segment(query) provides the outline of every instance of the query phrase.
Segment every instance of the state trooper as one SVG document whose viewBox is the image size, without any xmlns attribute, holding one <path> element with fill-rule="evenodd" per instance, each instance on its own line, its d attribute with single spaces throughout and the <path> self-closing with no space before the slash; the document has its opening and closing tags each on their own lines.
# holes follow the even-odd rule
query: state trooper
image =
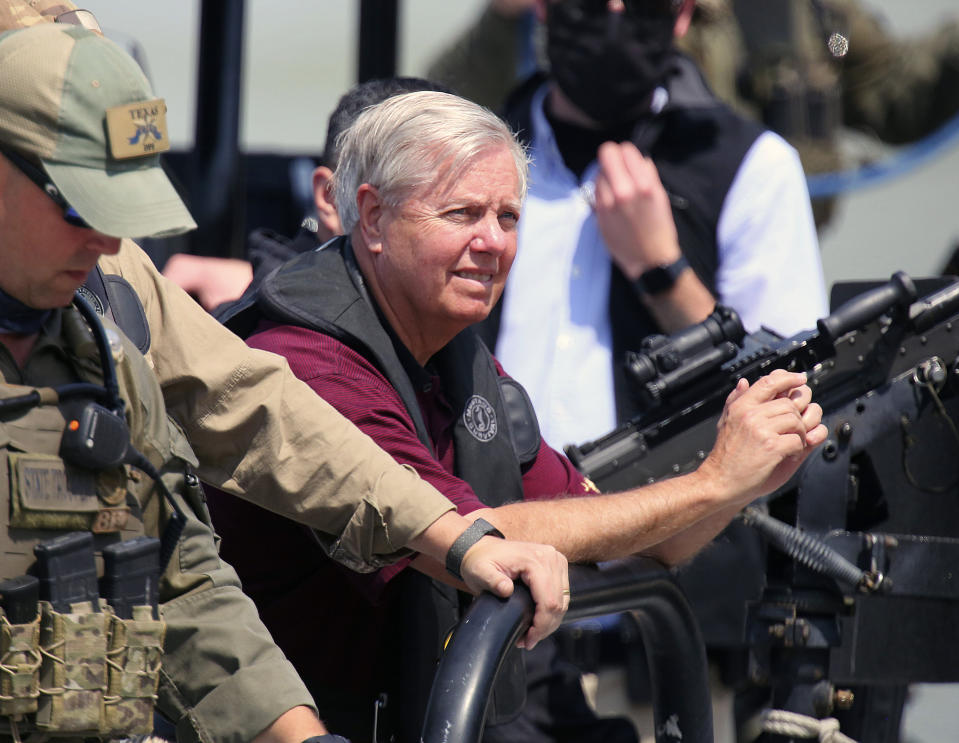
<svg viewBox="0 0 959 743">
<path fill-rule="evenodd" d="M 74 295 L 100 256 L 116 253 L 125 234 L 183 231 L 193 222 L 152 154 L 164 128 L 165 104 L 154 96 L 137 64 L 111 41 L 78 26 L 48 24 L 0 35 L 0 328 L 0 488 L 2 492 L 0 590 L 0 737 L 16 740 L 28 737 L 118 738 L 152 731 L 154 707 L 176 726 L 178 740 L 302 741 L 313 736 L 327 737 L 307 691 L 260 621 L 231 567 L 220 560 L 189 445 L 167 415 L 159 387 L 144 358 L 124 335 Z"/>
</svg>

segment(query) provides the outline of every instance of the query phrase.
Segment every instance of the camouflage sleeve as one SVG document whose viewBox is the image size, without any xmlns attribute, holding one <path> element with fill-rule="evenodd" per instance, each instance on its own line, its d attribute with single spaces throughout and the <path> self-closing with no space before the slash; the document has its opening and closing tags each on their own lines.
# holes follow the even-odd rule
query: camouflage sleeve
<svg viewBox="0 0 959 743">
<path fill-rule="evenodd" d="M 1 0 L 0 5 L 0 33 L 13 29 L 27 27 L 45 22 L 51 22 L 59 15 L 78 8 L 77 6 L 67 0 Z"/>
<path fill-rule="evenodd" d="M 214 320 L 182 290 L 161 276 L 141 249 L 125 240 L 118 255 L 101 257 L 100 266 L 107 273 L 121 275 L 136 289 L 145 309 L 153 337 L 148 359 L 161 385 L 167 409 L 183 429 L 200 462 L 198 472 L 204 481 L 321 531 L 331 556 L 355 569 L 370 570 L 405 554 L 404 546 L 453 506 L 439 492 L 422 481 L 413 471 L 400 465 L 291 373 L 285 359 L 252 349 Z"/>
<path fill-rule="evenodd" d="M 850 43 L 849 53 L 841 65 L 844 122 L 850 126 L 867 130 L 886 142 L 897 144 L 915 141 L 941 126 L 959 110 L 959 19 L 943 24 L 925 37 L 899 40 L 892 36 L 877 17 L 864 7 L 860 0 L 832 0 L 835 6 L 846 19 Z"/>
<path fill-rule="evenodd" d="M 460 95 L 495 111 L 499 109 L 516 81 L 518 72 L 520 41 L 524 20 L 520 18 L 508 18 L 494 12 L 487 7 L 476 22 L 446 47 L 428 67 L 427 77 L 448 86 Z"/>
</svg>

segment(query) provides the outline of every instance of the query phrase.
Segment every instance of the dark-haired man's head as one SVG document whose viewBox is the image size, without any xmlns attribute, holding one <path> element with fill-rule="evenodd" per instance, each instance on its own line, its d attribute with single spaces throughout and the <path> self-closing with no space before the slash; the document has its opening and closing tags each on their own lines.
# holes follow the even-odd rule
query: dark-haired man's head
<svg viewBox="0 0 959 743">
<path fill-rule="evenodd" d="M 355 85 L 340 98 L 336 107 L 329 118 L 323 157 L 323 163 L 333 171 L 337 166 L 339 151 L 335 142 L 340 134 L 353 123 L 363 110 L 393 96 L 410 92 L 427 91 L 453 93 L 450 89 L 441 84 L 424 78 L 414 77 L 394 77 L 369 81 Z"/>
<path fill-rule="evenodd" d="M 329 120 L 322 165 L 315 169 L 313 176 L 314 199 L 318 224 L 317 237 L 320 242 L 324 242 L 341 233 L 342 229 L 333 201 L 331 189 L 332 174 L 338 164 L 339 152 L 337 141 L 341 133 L 353 123 L 362 111 L 396 95 L 418 91 L 451 92 L 446 86 L 423 78 L 413 77 L 395 77 L 369 81 L 354 86 L 341 97 Z"/>
</svg>

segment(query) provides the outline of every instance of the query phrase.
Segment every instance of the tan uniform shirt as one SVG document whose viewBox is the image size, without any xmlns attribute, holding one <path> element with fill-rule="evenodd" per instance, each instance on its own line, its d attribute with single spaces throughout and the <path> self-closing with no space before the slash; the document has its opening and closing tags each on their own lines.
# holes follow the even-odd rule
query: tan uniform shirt
<svg viewBox="0 0 959 743">
<path fill-rule="evenodd" d="M 199 459 L 198 473 L 204 481 L 320 531 L 322 545 L 335 559 L 355 569 L 370 570 L 402 554 L 403 546 L 453 506 L 443 495 L 422 481 L 410 468 L 401 466 L 291 373 L 285 360 L 275 355 L 249 349 L 243 341 L 220 325 L 183 291 L 160 275 L 144 252 L 131 241 L 124 241 L 118 255 L 101 257 L 99 265 L 105 273 L 120 275 L 134 287 L 144 306 L 153 338 L 147 357 L 161 385 L 168 410 L 183 429 Z"/>
<path fill-rule="evenodd" d="M 159 585 L 160 613 L 166 627 L 157 703 L 165 716 L 177 724 L 177 741 L 250 741 L 289 709 L 300 705 L 313 706 L 313 700 L 293 668 L 264 627 L 251 600 L 242 593 L 236 572 L 219 558 L 213 532 L 199 486 L 187 486 L 186 465 L 196 460 L 182 435 L 165 415 L 162 397 L 153 375 L 132 344 L 127 341 L 117 371 L 121 397 L 125 400 L 132 444 L 159 470 L 186 517 L 185 526 Z M 77 372 L 95 352 L 77 312 L 71 310 L 54 313 L 21 369 L 0 343 L 0 380 L 15 384 L 51 385 L 77 381 Z M 140 485 L 127 485 L 141 504 L 144 532 L 159 537 L 170 511 L 146 476 L 132 481 Z M 11 577 L 0 568 L 0 577 Z"/>
</svg>

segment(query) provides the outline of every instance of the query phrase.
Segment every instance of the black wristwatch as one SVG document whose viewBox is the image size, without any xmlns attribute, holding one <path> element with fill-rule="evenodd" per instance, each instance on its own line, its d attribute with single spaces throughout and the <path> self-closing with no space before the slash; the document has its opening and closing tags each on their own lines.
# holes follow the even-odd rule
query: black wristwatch
<svg viewBox="0 0 959 743">
<path fill-rule="evenodd" d="M 503 538 L 503 534 L 494 526 L 482 518 L 478 518 L 454 541 L 446 555 L 446 569 L 451 575 L 459 580 L 463 580 L 461 573 L 462 563 L 466 553 L 471 547 L 483 537 L 488 535 Z"/>
<path fill-rule="evenodd" d="M 327 733 L 329 734 L 313 736 L 305 740 L 301 743 L 350 743 L 349 740 L 341 736 Z"/>
<path fill-rule="evenodd" d="M 679 259 L 672 263 L 651 268 L 642 274 L 634 283 L 636 290 L 643 294 L 655 295 L 671 289 L 675 284 L 680 274 L 690 265 L 685 256 L 681 255 Z"/>
</svg>

